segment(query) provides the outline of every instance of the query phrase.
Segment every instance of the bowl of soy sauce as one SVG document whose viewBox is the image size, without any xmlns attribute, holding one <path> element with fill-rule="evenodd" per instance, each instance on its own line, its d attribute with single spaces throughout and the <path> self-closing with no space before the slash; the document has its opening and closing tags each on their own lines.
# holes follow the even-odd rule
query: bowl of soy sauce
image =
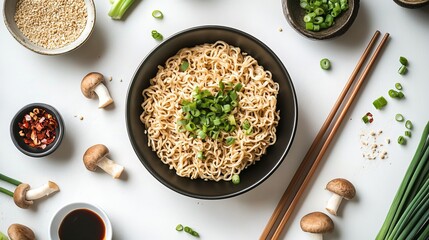
<svg viewBox="0 0 429 240">
<path fill-rule="evenodd" d="M 87 239 L 96 240 L 112 240 L 112 227 L 109 219 L 107 215 L 100 207 L 88 203 L 80 202 L 76 203 L 72 203 L 65 206 L 58 210 L 52 219 L 51 222 L 49 235 L 51 240 L 74 240 L 78 239 L 83 240 Z"/>
</svg>

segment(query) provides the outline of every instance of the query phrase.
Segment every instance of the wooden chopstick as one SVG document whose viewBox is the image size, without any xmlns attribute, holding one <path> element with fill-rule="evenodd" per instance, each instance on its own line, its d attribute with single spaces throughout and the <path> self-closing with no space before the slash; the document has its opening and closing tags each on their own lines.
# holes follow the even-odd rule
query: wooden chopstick
<svg viewBox="0 0 429 240">
<path fill-rule="evenodd" d="M 357 64 L 349 79 L 316 137 L 292 179 L 288 187 L 279 202 L 260 238 L 261 239 L 268 239 L 271 234 L 273 239 L 278 239 L 284 227 L 295 207 L 299 199 L 304 191 L 334 136 L 365 79 L 375 60 L 386 41 L 389 35 L 390 34 L 385 34 L 385 35 L 358 81 L 347 102 L 336 121 L 330 133 L 320 151 L 316 159 L 312 162 L 311 161 L 316 149 L 320 144 L 320 142 L 331 124 L 333 119 L 337 113 L 357 75 L 381 32 L 376 31 Z"/>
</svg>

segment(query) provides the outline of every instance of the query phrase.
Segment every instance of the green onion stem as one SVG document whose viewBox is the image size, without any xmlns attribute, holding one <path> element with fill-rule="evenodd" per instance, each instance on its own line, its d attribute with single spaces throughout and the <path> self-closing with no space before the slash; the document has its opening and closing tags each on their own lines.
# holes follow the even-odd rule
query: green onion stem
<svg viewBox="0 0 429 240">
<path fill-rule="evenodd" d="M 19 184 L 23 183 L 17 180 L 4 175 L 0 173 L 0 180 L 2 180 L 12 184 L 16 186 L 21 185 Z"/>
<path fill-rule="evenodd" d="M 109 16 L 113 19 L 117 20 L 121 19 L 127 10 L 134 2 L 134 0 L 115 0 L 112 5 L 110 10 L 108 13 Z"/>
<path fill-rule="evenodd" d="M 386 239 L 386 237 L 393 229 L 397 222 L 397 220 L 402 213 L 406 201 L 408 201 L 410 192 L 414 182 L 416 181 L 415 175 L 419 175 L 421 168 L 422 161 L 420 161 L 427 151 L 429 146 L 427 145 L 429 132 L 429 121 L 425 127 L 415 153 L 412 159 L 403 179 L 395 196 L 388 212 L 385 220 L 376 238 L 376 240 Z"/>
<path fill-rule="evenodd" d="M 12 197 L 13 197 L 13 192 L 10 191 L 4 188 L 0 187 L 0 192 L 1 192 Z"/>
</svg>

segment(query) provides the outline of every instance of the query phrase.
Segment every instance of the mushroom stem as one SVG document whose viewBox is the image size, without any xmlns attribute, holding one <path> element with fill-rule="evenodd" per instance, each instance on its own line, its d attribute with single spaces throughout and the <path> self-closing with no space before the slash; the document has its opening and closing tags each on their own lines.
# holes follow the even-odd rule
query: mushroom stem
<svg viewBox="0 0 429 240">
<path fill-rule="evenodd" d="M 315 240 L 323 240 L 323 234 L 319 233 L 309 233 L 310 235 L 310 239 Z"/>
<path fill-rule="evenodd" d="M 328 201 L 326 206 L 326 210 L 330 213 L 334 215 L 337 215 L 337 211 L 340 205 L 343 198 L 343 197 L 335 193 L 333 193 L 333 194 L 329 200 Z"/>
<path fill-rule="evenodd" d="M 26 199 L 29 200 L 29 201 L 38 199 L 51 194 L 52 193 L 59 191 L 59 188 L 57 184 L 51 181 L 47 181 L 49 182 L 37 188 L 31 189 L 29 189 L 26 193 Z"/>
<path fill-rule="evenodd" d="M 114 178 L 119 178 L 124 169 L 124 167 L 118 164 L 106 157 L 103 157 L 97 164 L 97 165 Z"/>
<path fill-rule="evenodd" d="M 99 108 L 103 108 L 107 106 L 113 102 L 113 101 L 107 88 L 103 83 L 99 83 L 94 89 L 94 91 L 97 95 L 99 99 Z"/>
</svg>

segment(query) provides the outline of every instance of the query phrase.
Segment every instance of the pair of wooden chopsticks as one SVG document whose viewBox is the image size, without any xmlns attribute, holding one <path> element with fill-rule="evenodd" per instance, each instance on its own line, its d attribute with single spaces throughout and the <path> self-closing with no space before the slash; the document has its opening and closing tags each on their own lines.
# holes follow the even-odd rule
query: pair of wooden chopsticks
<svg viewBox="0 0 429 240">
<path fill-rule="evenodd" d="M 303 193 L 308 185 L 327 149 L 347 113 L 347 112 L 357 95 L 366 77 L 373 66 L 376 59 L 388 38 L 390 34 L 386 33 L 369 60 L 367 65 L 361 74 L 350 94 L 349 91 L 362 67 L 366 61 L 380 34 L 378 29 L 374 34 L 352 73 L 349 79 L 330 112 L 297 170 L 272 215 L 260 237 L 260 240 L 271 239 L 275 240 L 279 238 L 285 226 Z M 322 140 L 329 128 L 331 130 L 320 148 Z M 343 104 L 343 108 L 339 114 L 338 111 Z M 345 99 L 349 92 L 349 96 L 344 105 Z M 314 156 L 317 152 L 319 151 L 315 159 Z M 333 121 L 335 116 L 338 117 Z"/>
</svg>

